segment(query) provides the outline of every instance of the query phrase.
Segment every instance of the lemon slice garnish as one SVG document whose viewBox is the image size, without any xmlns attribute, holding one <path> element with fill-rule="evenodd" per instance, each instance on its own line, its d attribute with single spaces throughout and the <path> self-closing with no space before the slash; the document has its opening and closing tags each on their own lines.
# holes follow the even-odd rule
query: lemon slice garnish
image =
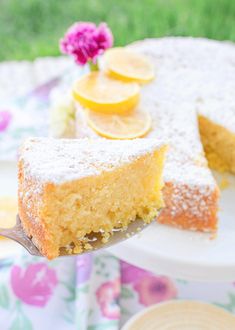
<svg viewBox="0 0 235 330">
<path fill-rule="evenodd" d="M 90 109 L 94 111 L 106 113 L 120 113 L 132 110 L 137 104 L 139 100 L 140 88 L 138 84 L 134 83 L 122 82 L 118 80 L 110 78 L 101 72 L 91 72 L 83 77 L 75 83 L 73 90 L 73 95 L 76 100 L 84 107 Z"/>
<path fill-rule="evenodd" d="M 141 83 L 146 83 L 150 81 L 154 78 L 154 70 L 153 66 L 150 62 L 146 57 L 128 49 L 119 47 L 120 48 L 114 48 L 107 50 L 104 56 L 104 63 L 105 69 L 110 76 L 114 78 L 123 80 L 124 81 L 133 81 Z"/>
<path fill-rule="evenodd" d="M 103 114 L 87 110 L 86 113 L 87 122 L 90 127 L 101 136 L 111 139 L 132 139 L 145 136 L 151 128 L 151 119 L 150 115 L 146 112 L 140 109 L 136 109 L 130 113 L 116 114 Z"/>
</svg>

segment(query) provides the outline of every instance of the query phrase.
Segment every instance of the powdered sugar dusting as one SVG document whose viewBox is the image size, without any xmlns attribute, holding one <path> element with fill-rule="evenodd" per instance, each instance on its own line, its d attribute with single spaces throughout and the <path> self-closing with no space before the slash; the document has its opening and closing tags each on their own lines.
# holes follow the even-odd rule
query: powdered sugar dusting
<svg viewBox="0 0 235 330">
<path fill-rule="evenodd" d="M 160 39 L 149 39 L 135 43 L 131 47 L 138 51 L 143 52 L 151 58 L 156 65 L 157 79 L 158 83 L 156 93 L 156 100 L 160 95 L 160 100 L 170 100 L 171 104 L 177 106 L 182 102 L 191 103 L 195 110 L 204 115 L 213 121 L 225 127 L 235 133 L 235 102 L 234 98 L 235 84 L 235 45 L 229 42 L 222 42 L 199 38 L 168 37 Z"/>
<path fill-rule="evenodd" d="M 31 138 L 25 142 L 21 149 L 20 158 L 24 163 L 25 176 L 32 177 L 38 181 L 38 185 L 48 182 L 58 184 L 90 176 L 98 175 L 104 171 L 110 171 L 115 168 L 132 161 L 146 154 L 151 153 L 163 146 L 163 142 L 152 139 L 121 140 L 111 140 L 101 139 L 97 140 L 85 139 L 64 139 L 42 138 Z"/>
</svg>

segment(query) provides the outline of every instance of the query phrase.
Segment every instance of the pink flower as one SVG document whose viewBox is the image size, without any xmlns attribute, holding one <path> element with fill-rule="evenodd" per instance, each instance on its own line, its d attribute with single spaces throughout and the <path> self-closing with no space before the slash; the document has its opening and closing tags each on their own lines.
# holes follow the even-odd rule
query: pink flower
<svg viewBox="0 0 235 330">
<path fill-rule="evenodd" d="M 140 280 L 141 280 L 142 277 L 146 276 L 150 273 L 140 268 L 134 266 L 130 264 L 123 261 L 121 261 L 121 276 L 122 274 L 121 280 L 123 284 L 128 284 L 135 283 Z"/>
<path fill-rule="evenodd" d="M 36 263 L 29 265 L 25 270 L 18 266 L 13 266 L 11 272 L 11 284 L 13 291 L 17 297 L 25 303 L 31 305 L 40 307 L 44 307 L 47 303 L 52 295 L 55 288 L 58 282 L 55 270 L 49 268 L 45 263 Z"/>
<path fill-rule="evenodd" d="M 117 301 L 120 294 L 120 280 L 119 278 L 113 281 L 109 281 L 101 285 L 96 292 L 96 294 L 97 300 L 100 306 L 102 314 L 107 318 L 110 319 L 119 319 L 120 315 L 120 310 Z"/>
<path fill-rule="evenodd" d="M 164 301 L 175 298 L 177 295 L 177 291 L 173 283 L 167 277 L 161 276 L 155 276 L 151 275 L 153 276 L 147 276 L 143 278 L 134 285 L 134 289 L 138 292 L 139 296 L 139 302 L 144 305 L 147 306 Z"/>
<path fill-rule="evenodd" d="M 72 55 L 74 58 L 76 63 L 83 65 L 90 61 L 96 63 L 97 56 L 103 53 L 105 49 L 111 47 L 113 43 L 113 36 L 111 31 L 105 23 L 101 23 L 98 27 L 93 23 L 87 22 L 77 22 L 70 27 L 66 33 L 63 39 L 60 40 L 60 49 L 62 53 Z"/>
<path fill-rule="evenodd" d="M 12 116 L 10 112 L 8 111 L 0 111 L 0 132 L 5 131 L 9 125 L 12 118 Z"/>
</svg>

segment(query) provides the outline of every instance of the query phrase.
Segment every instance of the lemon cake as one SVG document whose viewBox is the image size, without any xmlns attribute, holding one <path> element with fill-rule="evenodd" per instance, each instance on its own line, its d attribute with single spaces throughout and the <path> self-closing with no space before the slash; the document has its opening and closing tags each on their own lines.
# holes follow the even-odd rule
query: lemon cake
<svg viewBox="0 0 235 330">
<path fill-rule="evenodd" d="M 152 121 L 151 129 L 145 138 L 162 139 L 170 146 L 164 171 L 165 186 L 163 191 L 165 207 L 158 219 L 159 222 L 186 229 L 212 232 L 217 230 L 217 218 L 219 195 L 219 190 L 207 163 L 213 168 L 229 170 L 233 172 L 235 164 L 235 134 L 235 104 L 233 98 L 235 87 L 235 48 L 232 44 L 202 39 L 175 37 L 158 39 L 149 39 L 133 43 L 127 48 L 137 53 L 145 55 L 154 66 L 155 74 L 155 79 L 149 83 L 142 86 L 140 107 L 150 113 Z M 81 104 L 77 108 L 76 133 L 77 137 L 91 136 L 96 138 L 100 136 L 97 132 L 88 125 L 86 117 L 81 109 Z"/>
<path fill-rule="evenodd" d="M 155 218 L 159 210 L 163 205 L 161 191 L 163 184 L 162 175 L 164 158 L 166 147 L 161 141 L 142 139 L 126 141 L 111 141 L 107 140 L 35 138 L 26 141 L 21 148 L 18 167 L 19 190 L 18 194 L 19 208 L 19 215 L 26 234 L 31 237 L 34 243 L 43 255 L 50 259 L 58 257 L 60 247 L 70 247 L 72 242 L 78 252 L 88 245 L 87 235 L 93 232 L 102 232 L 106 239 L 111 234 L 113 229 L 125 227 L 137 217 L 148 223 Z"/>
</svg>

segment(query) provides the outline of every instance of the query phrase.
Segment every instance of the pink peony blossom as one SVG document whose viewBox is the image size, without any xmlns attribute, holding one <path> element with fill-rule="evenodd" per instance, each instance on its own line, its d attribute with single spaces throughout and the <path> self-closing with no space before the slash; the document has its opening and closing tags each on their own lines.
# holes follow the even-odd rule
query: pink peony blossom
<svg viewBox="0 0 235 330">
<path fill-rule="evenodd" d="M 173 282 L 166 277 L 162 276 L 155 276 L 151 275 L 153 276 L 148 276 L 144 277 L 134 285 L 134 289 L 138 292 L 139 296 L 139 302 L 145 306 L 150 306 L 150 305 L 164 301 L 175 298 L 177 295 L 177 291 L 175 287 Z"/>
<path fill-rule="evenodd" d="M 55 270 L 49 268 L 46 264 L 41 262 L 29 265 L 26 269 L 23 269 L 19 266 L 13 266 L 11 270 L 11 284 L 13 291 L 18 298 L 25 303 L 31 305 L 40 307 L 44 307 L 47 303 L 52 295 L 55 288 L 58 282 Z"/>
<path fill-rule="evenodd" d="M 5 131 L 9 125 L 12 118 L 11 112 L 3 110 L 5 111 L 0 111 L 0 132 Z"/>
<path fill-rule="evenodd" d="M 104 316 L 109 319 L 119 319 L 120 315 L 120 310 L 117 301 L 120 294 L 120 280 L 118 277 L 117 279 L 113 281 L 109 281 L 101 285 L 96 292 L 96 294 L 97 300 L 100 306 L 101 311 L 103 315 Z"/>
<path fill-rule="evenodd" d="M 74 58 L 76 63 L 83 65 L 90 61 L 96 64 L 97 57 L 104 52 L 104 50 L 112 46 L 113 42 L 113 36 L 111 31 L 105 23 L 101 23 L 98 27 L 94 23 L 86 22 L 77 22 L 70 27 L 66 33 L 63 39 L 60 40 L 60 49 L 62 53 L 72 55 Z"/>
</svg>

